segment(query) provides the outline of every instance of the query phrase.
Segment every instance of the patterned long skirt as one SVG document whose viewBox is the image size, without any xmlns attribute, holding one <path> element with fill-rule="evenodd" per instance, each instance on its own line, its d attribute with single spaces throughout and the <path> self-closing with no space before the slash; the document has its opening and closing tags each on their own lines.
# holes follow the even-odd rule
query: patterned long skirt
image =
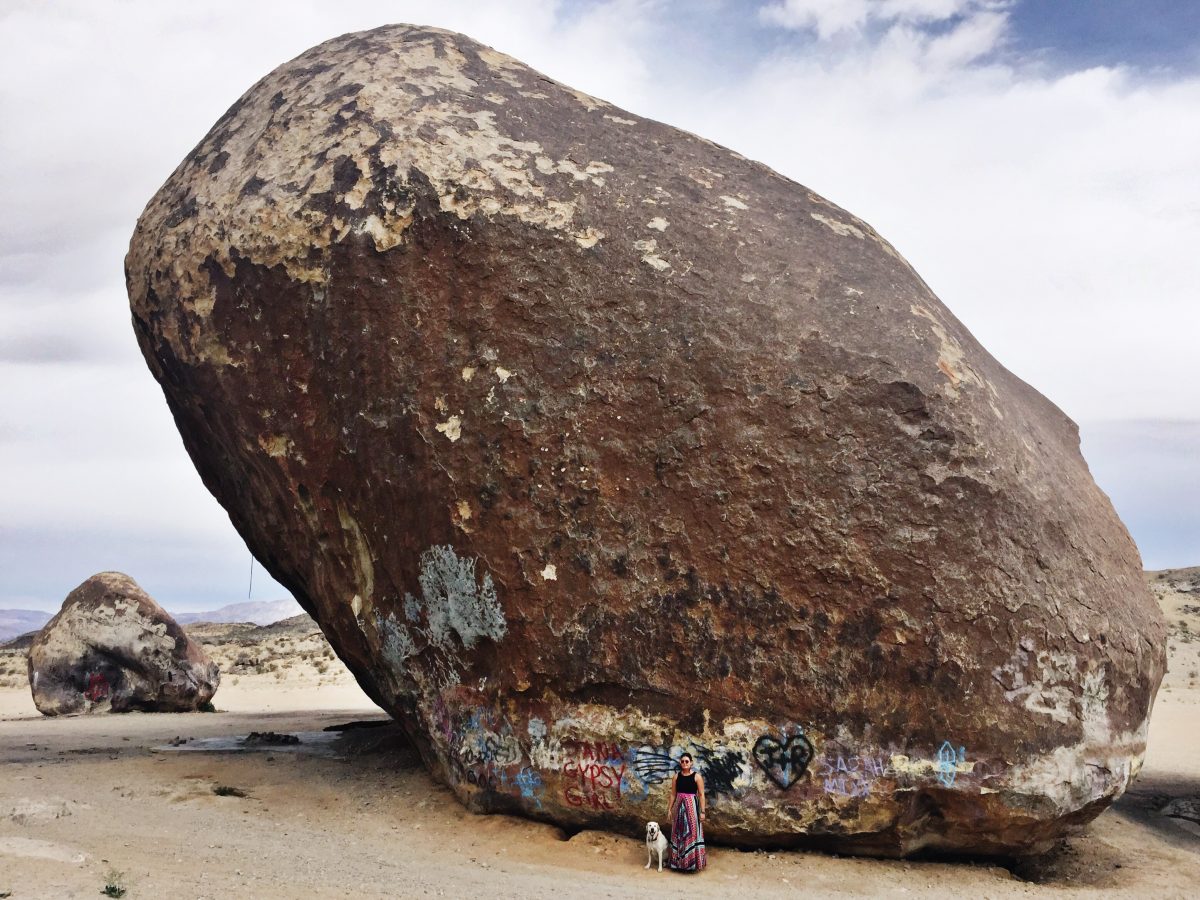
<svg viewBox="0 0 1200 900">
<path fill-rule="evenodd" d="M 678 795 L 679 802 L 672 826 L 671 837 L 671 848 L 669 866 L 674 870 L 690 872 L 706 869 L 707 859 L 703 828 L 698 815 L 697 795 L 681 793 Z"/>
</svg>

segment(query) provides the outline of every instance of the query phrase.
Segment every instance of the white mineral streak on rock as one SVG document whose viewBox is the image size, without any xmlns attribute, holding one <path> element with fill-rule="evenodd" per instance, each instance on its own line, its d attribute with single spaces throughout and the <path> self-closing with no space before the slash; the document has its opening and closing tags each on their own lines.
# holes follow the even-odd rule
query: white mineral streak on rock
<svg viewBox="0 0 1200 900">
<path fill-rule="evenodd" d="M 826 226 L 841 236 L 852 236 L 861 240 L 865 238 L 864 232 L 856 226 L 830 217 L 819 213 L 810 213 L 811 218 Z"/>
<path fill-rule="evenodd" d="M 524 83 L 520 76 L 527 70 L 516 60 L 491 48 L 485 47 L 478 51 L 479 58 L 488 65 L 499 78 L 511 86 L 519 89 L 524 87 Z"/>
<path fill-rule="evenodd" d="M 646 743 L 660 745 L 671 741 L 677 726 L 666 717 L 645 713 L 634 707 L 627 707 L 620 710 L 601 704 L 580 704 L 558 717 L 551 726 L 551 735 L 581 739 L 603 740 L 611 742 L 629 738 L 628 743 Z"/>
<path fill-rule="evenodd" d="M 495 367 L 495 375 L 501 383 L 507 383 L 514 373 L 511 371 L 499 366 Z"/>
<path fill-rule="evenodd" d="M 738 198 L 722 194 L 720 198 L 726 207 L 739 210 L 749 210 L 747 204 Z"/>
<path fill-rule="evenodd" d="M 455 415 L 449 417 L 447 421 L 436 425 L 434 428 L 452 442 L 458 441 L 461 436 L 461 427 L 462 421 L 460 417 Z"/>
<path fill-rule="evenodd" d="M 716 172 L 703 166 L 687 174 L 690 179 L 706 188 L 712 189 L 716 181 L 725 177 L 723 173 Z"/>
<path fill-rule="evenodd" d="M 1062 811 L 1077 809 L 1103 797 L 1119 797 L 1139 771 L 1143 761 L 1148 722 L 1148 717 L 1135 731 L 1113 734 L 1105 722 L 1103 732 L 1093 732 L 1094 739 L 1088 738 L 1074 745 L 1055 748 L 1052 752 L 1011 766 L 1004 774 L 997 787 L 1036 797 L 1046 797 L 1059 806 Z"/>
<path fill-rule="evenodd" d="M 467 366 L 469 367 L 463 367 L 461 373 L 462 380 L 465 382 L 470 382 L 475 374 L 476 368 Z"/>
<path fill-rule="evenodd" d="M 938 367 L 947 379 L 946 394 L 952 398 L 959 398 L 959 386 L 963 384 L 985 388 L 990 396 L 989 402 L 992 410 L 1000 418 L 1004 418 L 997 404 L 998 395 L 993 385 L 977 372 L 966 360 L 966 354 L 960 343 L 948 333 L 944 325 L 928 307 L 910 303 L 910 310 L 914 316 L 925 319 L 930 322 L 930 328 L 939 344 L 938 357 Z"/>
<path fill-rule="evenodd" d="M 627 125 L 636 125 L 638 121 L 609 114 L 604 114 L 604 118 L 618 124 Z"/>
<path fill-rule="evenodd" d="M 596 229 L 589 226 L 581 231 L 574 232 L 573 236 L 577 244 L 584 249 L 589 249 L 595 246 L 599 241 L 605 237 L 604 233 Z"/>
<path fill-rule="evenodd" d="M 670 268 L 670 263 L 660 257 L 657 253 L 657 242 L 654 238 L 647 240 L 639 240 L 634 242 L 634 248 L 642 253 L 641 260 L 658 271 L 663 271 Z"/>
<path fill-rule="evenodd" d="M 553 174 L 558 173 L 570 175 L 574 180 L 581 181 L 589 180 L 597 186 L 603 186 L 606 182 L 600 175 L 614 171 L 613 167 L 609 164 L 597 161 L 591 161 L 584 168 L 580 168 L 573 160 L 563 159 L 556 162 L 545 156 L 538 156 L 535 161 L 536 169 L 543 174 Z"/>
<path fill-rule="evenodd" d="M 357 521 L 343 503 L 338 503 L 337 510 L 339 521 L 349 548 L 352 552 L 352 561 L 356 582 L 360 593 L 368 602 L 372 601 L 375 584 L 375 574 L 374 559 L 369 546 Z"/>
<path fill-rule="evenodd" d="M 647 223 L 646 227 L 662 232 L 668 227 L 669 223 L 665 218 L 659 217 L 655 217 Z"/>
<path fill-rule="evenodd" d="M 541 572 L 541 576 L 544 580 L 549 581 L 557 580 L 556 566 L 553 564 L 547 564 Z"/>
<path fill-rule="evenodd" d="M 564 85 L 559 85 L 567 91 L 590 112 L 599 109 L 611 106 L 607 102 L 594 97 L 581 91 Z M 629 124 L 637 124 L 630 121 Z"/>
</svg>

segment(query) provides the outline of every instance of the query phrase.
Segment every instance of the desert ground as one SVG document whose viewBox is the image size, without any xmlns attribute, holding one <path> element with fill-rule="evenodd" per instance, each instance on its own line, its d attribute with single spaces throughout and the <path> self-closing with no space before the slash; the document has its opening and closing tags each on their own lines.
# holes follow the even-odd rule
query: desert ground
<svg viewBox="0 0 1200 900">
<path fill-rule="evenodd" d="M 750 852 L 711 847 L 709 870 L 696 876 L 646 870 L 642 836 L 584 832 L 570 836 L 555 828 L 512 818 L 473 816 L 428 775 L 378 709 L 364 696 L 307 616 L 272 625 L 189 625 L 188 630 L 220 664 L 224 676 L 212 713 L 42 718 L 32 705 L 21 642 L 0 652 L 0 898 L 126 897 L 130 898 L 459 897 L 856 897 L 1200 897 L 1200 568 L 1147 574 L 1170 625 L 1170 669 L 1154 710 L 1145 767 L 1131 790 L 1086 830 L 1044 857 L 1009 862 L 957 860 L 892 861 L 845 858 L 804 851 Z M 238 738 L 256 730 L 299 735 L 301 744 L 232 751 Z M 326 727 L 370 720 L 382 725 L 327 732 Z"/>
</svg>

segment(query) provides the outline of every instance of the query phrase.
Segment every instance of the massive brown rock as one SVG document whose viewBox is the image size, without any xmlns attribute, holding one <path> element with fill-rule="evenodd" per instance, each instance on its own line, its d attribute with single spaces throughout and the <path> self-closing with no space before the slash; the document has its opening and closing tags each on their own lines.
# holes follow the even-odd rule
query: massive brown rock
<svg viewBox="0 0 1200 900">
<path fill-rule="evenodd" d="M 82 713 L 143 711 L 150 712 L 193 712 L 210 701 L 219 684 L 219 669 L 171 617 L 128 576 L 117 572 L 103 572 L 89 578 L 67 596 L 61 609 L 34 638 L 28 654 L 29 680 L 36 709 L 48 716 Z"/>
<path fill-rule="evenodd" d="M 473 809 L 514 811 L 572 826 L 630 828 L 665 815 L 667 783 L 677 754 L 690 748 L 710 786 L 709 839 L 744 845 L 806 843 L 865 853 L 902 854 L 924 848 L 1001 853 L 1035 850 L 1096 815 L 1124 790 L 1141 765 L 1150 706 L 1164 669 L 1163 624 L 1142 580 L 1137 550 L 1081 458 L 1076 428 L 1057 408 L 998 364 L 869 225 L 760 163 L 571 89 L 459 34 L 400 25 L 332 39 L 275 70 L 241 97 L 168 179 L 140 217 L 126 263 L 136 336 L 202 477 L 256 555 L 312 614 L 369 694 L 403 723 L 431 768 Z"/>
</svg>

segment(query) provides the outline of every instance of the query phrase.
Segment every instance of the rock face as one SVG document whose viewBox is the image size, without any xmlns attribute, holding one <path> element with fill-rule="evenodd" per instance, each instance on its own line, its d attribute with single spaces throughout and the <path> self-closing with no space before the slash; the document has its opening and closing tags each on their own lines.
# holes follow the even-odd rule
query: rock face
<svg viewBox="0 0 1200 900">
<path fill-rule="evenodd" d="M 516 812 L 569 825 L 636 829 L 664 815 L 673 761 L 688 748 L 708 781 L 710 839 L 743 845 L 806 843 L 855 852 L 902 855 L 922 848 L 1003 853 L 1037 850 L 1100 812 L 1130 784 L 1142 761 L 1149 710 L 1164 669 L 1163 623 L 1142 580 L 1137 550 L 1081 458 L 1074 423 L 993 359 L 868 224 L 774 172 L 704 140 L 609 106 L 455 33 L 397 25 L 337 38 L 274 70 L 233 105 L 150 201 L 133 236 L 126 271 L 137 337 L 200 473 L 256 555 L 315 618 L 368 693 L 402 722 L 430 767 L 474 810 Z"/>
<path fill-rule="evenodd" d="M 68 595 L 61 609 L 34 638 L 28 657 L 29 680 L 35 704 L 40 712 L 50 716 L 79 713 L 144 711 L 171 712 L 194 711 L 212 699 L 219 683 L 219 670 L 178 624 L 128 576 L 113 571 L 93 575 Z"/>
</svg>

